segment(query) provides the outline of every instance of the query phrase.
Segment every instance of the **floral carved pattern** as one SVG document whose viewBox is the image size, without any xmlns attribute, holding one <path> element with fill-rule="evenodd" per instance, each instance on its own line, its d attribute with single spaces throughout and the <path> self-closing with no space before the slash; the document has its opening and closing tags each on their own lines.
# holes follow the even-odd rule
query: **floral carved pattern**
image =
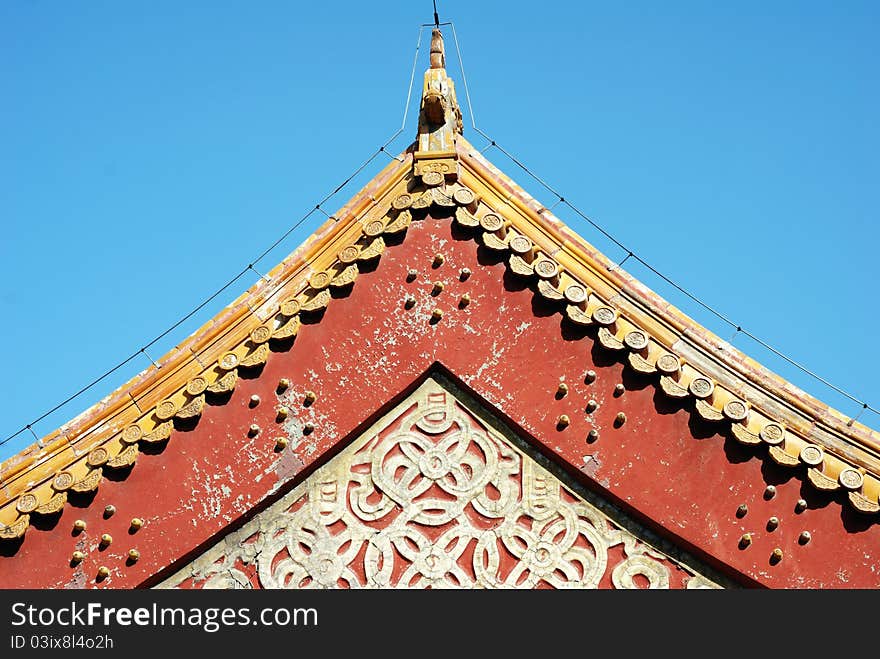
<svg viewBox="0 0 880 659">
<path fill-rule="evenodd" d="M 407 400 L 290 493 L 159 587 L 246 588 L 598 588 L 672 587 L 716 587 L 712 583 L 619 526 L 495 431 L 486 426 L 437 382 L 430 379 Z"/>
</svg>

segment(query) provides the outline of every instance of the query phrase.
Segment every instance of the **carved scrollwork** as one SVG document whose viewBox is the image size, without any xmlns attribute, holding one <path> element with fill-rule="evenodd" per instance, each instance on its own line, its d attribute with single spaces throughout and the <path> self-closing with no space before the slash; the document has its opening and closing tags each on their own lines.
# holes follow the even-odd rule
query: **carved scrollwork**
<svg viewBox="0 0 880 659">
<path fill-rule="evenodd" d="M 226 540 L 162 586 L 176 586 L 189 574 L 204 587 L 249 587 L 250 582 L 236 565 L 253 563 L 262 588 L 530 588 L 544 585 L 560 588 L 596 588 L 605 577 L 615 588 L 669 588 L 671 559 L 639 540 L 572 493 L 549 472 L 477 421 L 448 391 L 430 383 L 401 404 L 396 417 L 367 432 L 295 490 L 236 533 L 237 541 Z"/>
</svg>

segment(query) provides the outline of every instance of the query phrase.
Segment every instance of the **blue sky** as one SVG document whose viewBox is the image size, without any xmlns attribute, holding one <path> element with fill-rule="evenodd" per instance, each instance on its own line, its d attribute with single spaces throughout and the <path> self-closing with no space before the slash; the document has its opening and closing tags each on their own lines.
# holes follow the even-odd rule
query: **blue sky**
<svg viewBox="0 0 880 659">
<path fill-rule="evenodd" d="M 5 236 L 0 244 L 2 339 L 8 367 L 0 389 L 0 441 L 150 342 L 235 275 L 372 154 L 401 124 L 419 24 L 431 21 L 431 2 L 335 3 L 158 1 L 143 3 L 8 0 L 0 4 L 0 211 Z M 850 393 L 880 409 L 874 341 L 878 340 L 878 97 L 880 3 L 872 2 L 519 2 L 440 2 L 441 20 L 454 20 L 478 126 L 642 258 L 743 327 Z M 810 393 L 850 415 L 860 408 L 739 334 L 733 344 Z M 41 437 L 93 404 L 150 364 L 141 356 L 33 427 Z M 631 259 L 624 268 L 726 340 L 734 332 Z M 250 273 L 148 351 L 157 360 L 255 281 Z M 264 273 L 302 242 L 325 218 L 316 213 L 254 267 Z M 389 149 L 399 153 L 414 136 L 421 75 L 428 63 L 425 31 L 407 125 Z M 562 205 L 555 209 L 564 221 L 616 261 L 626 255 Z M 548 206 L 555 200 L 495 148 L 486 156 Z M 383 153 L 325 206 L 331 214 L 387 163 Z M 34 441 L 25 432 L 0 447 L 0 459 Z M 465 136 L 480 148 L 487 143 L 470 128 L 471 114 L 465 106 Z M 464 83 L 455 57 L 448 60 L 464 104 Z M 859 419 L 878 429 L 880 418 L 866 411 Z"/>
</svg>

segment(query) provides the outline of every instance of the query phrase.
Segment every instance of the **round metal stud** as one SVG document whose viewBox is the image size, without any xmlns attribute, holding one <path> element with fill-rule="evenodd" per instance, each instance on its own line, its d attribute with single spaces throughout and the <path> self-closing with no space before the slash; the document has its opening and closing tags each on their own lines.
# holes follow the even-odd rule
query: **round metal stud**
<svg viewBox="0 0 880 659">
<path fill-rule="evenodd" d="M 443 291 L 445 286 L 443 282 L 439 281 L 435 281 L 433 284 L 432 290 L 432 294 L 436 295 Z"/>
<path fill-rule="evenodd" d="M 305 392 L 304 399 L 304 405 L 310 405 L 316 401 L 317 397 L 314 392 L 309 390 Z"/>
<path fill-rule="evenodd" d="M 624 412 L 618 412 L 615 418 L 615 423 L 618 425 L 622 425 L 626 422 L 627 418 Z"/>
<path fill-rule="evenodd" d="M 281 378 L 278 383 L 276 390 L 278 393 L 285 391 L 290 385 L 290 380 L 287 378 Z"/>
<path fill-rule="evenodd" d="M 87 524 L 84 520 L 78 519 L 73 524 L 73 528 L 75 532 L 79 533 L 83 531 L 87 528 Z"/>
<path fill-rule="evenodd" d="M 595 381 L 596 377 L 596 372 L 593 370 L 588 370 L 585 375 L 585 382 L 587 383 L 591 383 Z"/>
<path fill-rule="evenodd" d="M 248 431 L 250 436 L 256 436 L 260 431 L 260 427 L 256 424 L 251 424 Z"/>
<path fill-rule="evenodd" d="M 128 551 L 128 559 L 133 562 L 136 562 L 140 557 L 140 552 L 136 549 L 133 548 Z"/>
<path fill-rule="evenodd" d="M 280 406 L 277 411 L 276 418 L 279 421 L 283 421 L 288 417 L 289 413 L 289 409 L 285 406 Z"/>
<path fill-rule="evenodd" d="M 288 445 L 289 441 L 290 440 L 286 437 L 279 437 L 275 439 L 276 445 L 276 446 L 279 450 L 283 449 Z"/>
<path fill-rule="evenodd" d="M 130 522 L 130 528 L 134 530 L 138 530 L 142 528 L 145 522 L 140 518 L 134 517 Z"/>
<path fill-rule="evenodd" d="M 459 307 L 463 308 L 467 306 L 470 303 L 471 299 L 469 295 L 470 294 L 465 293 L 460 297 L 459 302 Z"/>
<path fill-rule="evenodd" d="M 587 436 L 587 441 L 590 443 L 594 442 L 598 439 L 599 435 L 598 431 L 595 429 L 591 429 L 593 430 L 590 430 Z"/>
<path fill-rule="evenodd" d="M 78 550 L 73 552 L 71 559 L 73 563 L 79 563 L 84 560 L 85 555 L 82 551 L 78 551 Z"/>
<path fill-rule="evenodd" d="M 616 396 L 620 396 L 624 394 L 625 392 L 625 386 L 621 383 L 617 383 L 614 388 L 614 395 Z"/>
<path fill-rule="evenodd" d="M 441 253 L 436 253 L 433 259 L 433 264 L 436 268 L 437 267 L 443 264 L 445 260 L 445 256 Z"/>
<path fill-rule="evenodd" d="M 739 541 L 739 546 L 742 548 L 748 547 L 752 542 L 752 535 L 749 533 L 743 533 Z"/>
<path fill-rule="evenodd" d="M 101 536 L 100 540 L 100 544 L 105 547 L 110 545 L 112 542 L 112 536 L 106 533 Z"/>
<path fill-rule="evenodd" d="M 250 407 L 255 407 L 259 404 L 261 399 L 260 399 L 259 395 L 255 394 L 254 394 L 249 398 L 249 403 Z"/>
<path fill-rule="evenodd" d="M 109 574 L 109 569 L 105 566 L 100 566 L 97 571 L 97 576 L 99 579 L 103 579 L 110 575 Z"/>
<path fill-rule="evenodd" d="M 470 269 L 468 268 L 464 268 L 460 270 L 459 277 L 460 280 L 463 281 L 467 280 L 471 275 L 472 273 Z"/>
<path fill-rule="evenodd" d="M 308 422 L 303 425 L 303 433 L 305 434 L 309 434 L 313 432 L 314 430 L 314 424 L 310 422 Z"/>
<path fill-rule="evenodd" d="M 107 505 L 104 510 L 104 515 L 105 519 L 110 517 L 116 513 L 116 507 L 113 505 Z"/>
<path fill-rule="evenodd" d="M 795 512 L 800 513 L 807 509 L 808 505 L 806 499 L 799 499 L 795 505 Z"/>
<path fill-rule="evenodd" d="M 779 524 L 779 518 L 773 516 L 768 519 L 766 527 L 768 531 L 773 531 L 778 528 Z"/>
<path fill-rule="evenodd" d="M 568 385 L 564 382 L 560 382 L 557 388 L 556 392 L 557 396 L 562 397 L 567 394 L 569 390 Z"/>
<path fill-rule="evenodd" d="M 566 427 L 570 424 L 570 420 L 568 415 L 563 414 L 558 417 L 557 423 L 557 427 L 561 429 Z"/>
<path fill-rule="evenodd" d="M 587 413 L 591 413 L 595 411 L 598 407 L 598 404 L 596 400 L 592 399 L 590 399 L 587 403 L 585 409 Z"/>
<path fill-rule="evenodd" d="M 746 516 L 748 512 L 748 506 L 744 503 L 739 505 L 736 512 L 736 516 L 739 518 L 742 518 Z"/>
<path fill-rule="evenodd" d="M 802 531 L 799 535 L 798 540 L 799 544 L 804 545 L 810 542 L 811 538 L 811 533 L 808 531 Z"/>
<path fill-rule="evenodd" d="M 764 498 L 768 500 L 774 498 L 777 492 L 776 486 L 772 485 L 768 485 L 765 489 L 764 494 Z"/>
<path fill-rule="evenodd" d="M 780 562 L 783 557 L 783 551 L 778 547 L 773 550 L 771 557 L 771 562 L 776 563 Z"/>
<path fill-rule="evenodd" d="M 418 272 L 414 269 L 409 269 L 406 278 L 407 281 L 410 282 L 414 281 L 417 277 L 418 276 Z"/>
<path fill-rule="evenodd" d="M 443 311 L 439 308 L 435 308 L 432 312 L 431 317 L 432 320 L 436 322 L 437 321 L 441 319 L 443 315 Z"/>
<path fill-rule="evenodd" d="M 411 295 L 407 295 L 404 299 L 404 307 L 407 309 L 411 309 L 415 304 L 415 297 Z"/>
</svg>

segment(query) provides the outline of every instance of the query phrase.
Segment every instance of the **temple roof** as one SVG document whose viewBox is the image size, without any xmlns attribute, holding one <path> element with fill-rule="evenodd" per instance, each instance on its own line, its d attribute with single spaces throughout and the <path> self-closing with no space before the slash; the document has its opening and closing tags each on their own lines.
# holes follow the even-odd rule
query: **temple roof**
<svg viewBox="0 0 880 659">
<path fill-rule="evenodd" d="M 603 255 L 495 167 L 465 139 L 454 84 L 445 71 L 442 36 L 434 30 L 429 66 L 425 74 L 417 139 L 324 224 L 304 244 L 175 349 L 94 406 L 0 465 L 0 543 L 9 543 L 8 557 L 29 552 L 30 535 L 54 532 L 33 527 L 36 520 L 50 519 L 71 505 L 68 499 L 96 492 L 108 478 L 124 489 L 126 476 L 145 451 L 159 461 L 167 459 L 159 447 L 210 421 L 216 407 L 228 404 L 243 380 L 260 380 L 271 361 L 285 359 L 285 347 L 329 321 L 328 307 L 342 303 L 348 290 L 380 283 L 367 277 L 388 252 L 407 253 L 409 228 L 427 217 L 445 219 L 489 263 L 503 263 L 504 275 L 533 293 L 536 313 L 557 317 L 563 339 L 584 341 L 654 389 L 656 396 L 675 402 L 697 423 L 742 446 L 771 470 L 781 466 L 806 489 L 833 494 L 836 503 L 871 518 L 880 512 L 880 434 L 836 411 L 760 365 L 665 301 Z M 438 282 L 425 302 L 408 295 L 384 303 L 425 314 L 423 329 L 443 326 L 456 309 L 466 309 L 476 293 L 461 293 L 448 308 L 440 304 L 446 282 Z M 263 447 L 267 460 L 284 459 L 288 441 L 283 436 Z M 523 362 L 523 374 L 557 369 L 553 362 Z M 697 479 L 696 465 L 679 465 L 676 479 Z M 761 571 L 740 567 L 743 574 L 760 583 L 766 578 Z M 291 480 L 302 469 L 306 457 L 297 456 L 299 467 L 287 471 L 281 481 Z M 430 267 L 440 272 L 446 257 L 438 250 Z M 280 393 L 292 383 L 281 380 L 270 383 Z M 248 434 L 265 434 L 264 425 L 254 423 Z M 510 338 L 500 334 L 491 338 L 496 348 Z M 627 417 L 622 411 L 607 423 L 623 424 Z M 563 427 L 569 423 L 567 414 L 552 420 Z M 599 480 L 602 487 L 614 494 L 614 483 Z M 741 486 L 724 476 L 720 482 L 731 488 Z M 761 492 L 775 493 L 762 482 L 754 484 Z M 282 418 L 295 413 L 285 407 L 276 411 Z M 588 368 L 585 383 L 596 376 L 596 369 Z M 464 282 L 471 272 L 462 270 L 456 277 Z M 597 475 L 577 465 L 586 478 Z M 373 294 L 381 299 L 389 293 L 378 289 Z M 703 548 L 708 555 L 718 555 L 717 549 Z M 316 394 L 306 392 L 307 406 Z M 626 502 L 638 511 L 640 501 Z M 412 280 L 426 276 L 413 270 Z M 87 498 L 77 509 L 92 505 Z"/>
</svg>

